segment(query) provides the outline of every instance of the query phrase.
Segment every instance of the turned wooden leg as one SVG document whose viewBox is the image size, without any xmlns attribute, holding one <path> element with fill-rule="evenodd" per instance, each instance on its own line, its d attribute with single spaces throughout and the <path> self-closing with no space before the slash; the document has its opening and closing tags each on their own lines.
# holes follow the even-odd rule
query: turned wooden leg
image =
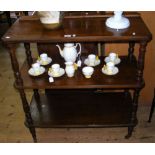
<svg viewBox="0 0 155 155">
<path fill-rule="evenodd" d="M 151 107 L 149 118 L 148 122 L 152 122 L 151 121 L 154 110 L 155 106 L 155 89 L 154 91 L 154 95 Z"/>
<path fill-rule="evenodd" d="M 20 89 L 19 91 L 20 95 L 23 105 L 23 109 L 25 113 L 26 121 L 26 125 L 27 123 L 30 132 L 33 138 L 34 142 L 38 142 L 37 141 L 36 135 L 35 128 L 33 125 L 33 121 L 31 116 L 29 104 L 28 104 L 25 93 L 23 89 Z"/>
<path fill-rule="evenodd" d="M 34 96 L 36 101 L 40 101 L 40 96 L 38 90 L 39 89 L 35 89 L 33 90 L 34 92 Z"/>
<path fill-rule="evenodd" d="M 36 144 L 37 143 L 36 132 L 34 127 L 29 127 L 29 130 L 33 138 L 33 140 Z"/>
<path fill-rule="evenodd" d="M 32 53 L 30 49 L 30 43 L 24 43 L 25 51 L 27 57 L 27 61 L 29 65 L 30 68 L 33 62 L 32 54 L 30 53 Z M 33 90 L 34 92 L 34 96 L 37 102 L 37 104 L 40 104 L 39 100 L 40 102 L 40 96 L 38 90 L 39 89 L 35 89 Z M 40 108 L 40 105 L 39 106 Z"/>
<path fill-rule="evenodd" d="M 135 125 L 137 124 L 137 115 L 138 101 L 140 90 L 141 89 L 136 89 L 134 92 L 132 104 L 132 111 L 131 118 L 131 122 L 134 126 L 129 126 L 128 129 L 128 134 L 124 137 L 126 138 L 130 138 L 131 136 Z"/>
<path fill-rule="evenodd" d="M 133 123 L 137 123 L 137 114 L 138 102 L 140 91 L 140 89 L 136 89 L 134 92 L 133 99 L 132 114 L 131 120 Z"/>
<path fill-rule="evenodd" d="M 142 82 L 143 74 L 144 66 L 145 54 L 146 50 L 147 42 L 142 42 L 141 41 L 139 50 L 138 63 L 138 68 L 137 79 L 138 83 L 141 83 Z"/>
<path fill-rule="evenodd" d="M 132 135 L 132 134 L 134 127 L 128 127 L 128 134 L 124 137 L 127 139 L 131 137 Z"/>
<path fill-rule="evenodd" d="M 7 21 L 10 27 L 12 25 L 11 16 L 10 15 L 10 11 L 5 11 L 5 13 L 7 17 Z"/>
<path fill-rule="evenodd" d="M 138 89 L 134 91 L 133 99 L 132 104 L 132 110 L 131 119 L 131 123 L 135 125 L 137 124 L 137 115 L 138 101 L 140 90 L 141 89 Z M 133 133 L 134 126 L 129 126 L 128 129 L 128 134 L 124 137 L 127 139 L 131 137 L 132 135 L 132 131 Z M 128 93 L 127 89 L 125 92 L 126 93 Z"/>
<path fill-rule="evenodd" d="M 150 112 L 149 118 L 148 122 L 151 122 L 152 116 L 154 111 L 155 105 L 155 99 L 154 97 L 152 104 Z"/>
<path fill-rule="evenodd" d="M 33 63 L 33 59 L 31 53 L 30 47 L 30 43 L 24 43 L 25 51 L 27 57 L 27 61 L 30 67 L 31 67 L 32 63 Z"/>
<path fill-rule="evenodd" d="M 11 58 L 11 62 L 13 71 L 14 72 L 15 80 L 16 85 L 18 85 L 19 89 L 20 96 L 22 101 L 23 109 L 25 113 L 26 122 L 28 126 L 34 140 L 36 143 L 36 134 L 35 129 L 33 125 L 33 121 L 31 116 L 29 104 L 28 104 L 24 90 L 23 85 L 23 81 L 20 74 L 19 70 L 19 66 L 16 56 L 15 51 L 16 47 L 15 49 L 16 46 L 12 44 L 10 45 L 9 46 L 9 53 Z"/>
<path fill-rule="evenodd" d="M 102 41 L 102 43 L 98 42 L 100 43 L 97 43 L 97 45 L 98 53 L 97 51 L 98 56 L 105 56 L 105 45 Z"/>
<path fill-rule="evenodd" d="M 132 60 L 134 52 L 134 50 L 135 42 L 129 42 L 128 55 L 129 60 Z"/>
<path fill-rule="evenodd" d="M 36 101 L 38 110 L 40 111 L 41 110 L 41 106 L 40 95 L 38 91 L 38 89 L 34 89 L 33 92 L 34 90 L 34 97 Z"/>
</svg>

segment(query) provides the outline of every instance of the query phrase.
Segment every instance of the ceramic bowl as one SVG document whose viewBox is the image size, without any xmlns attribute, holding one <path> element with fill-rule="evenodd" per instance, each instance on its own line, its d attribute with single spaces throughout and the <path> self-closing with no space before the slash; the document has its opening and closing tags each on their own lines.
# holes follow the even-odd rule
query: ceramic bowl
<svg viewBox="0 0 155 155">
<path fill-rule="evenodd" d="M 85 67 L 82 69 L 82 71 L 83 73 L 86 78 L 91 78 L 92 75 L 94 71 L 94 68 L 89 66 Z"/>
<path fill-rule="evenodd" d="M 57 11 L 38 11 L 38 15 L 40 19 L 40 21 L 44 27 L 45 28 L 51 30 L 57 29 L 61 27 L 62 25 L 63 16 L 63 12 L 61 10 L 59 16 L 59 20 L 54 20 L 53 17 L 53 12 L 59 12 Z"/>
</svg>

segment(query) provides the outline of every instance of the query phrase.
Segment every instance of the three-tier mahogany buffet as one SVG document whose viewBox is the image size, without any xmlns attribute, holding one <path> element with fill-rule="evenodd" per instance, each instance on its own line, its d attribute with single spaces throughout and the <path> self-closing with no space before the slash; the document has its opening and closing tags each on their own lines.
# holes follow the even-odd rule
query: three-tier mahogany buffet
<svg viewBox="0 0 155 155">
<path fill-rule="evenodd" d="M 132 132 L 138 121 L 136 116 L 138 105 L 138 99 L 141 89 L 145 86 L 143 75 L 145 55 L 147 43 L 152 39 L 152 35 L 140 16 L 139 14 L 135 14 L 129 13 L 125 14 L 128 18 L 130 22 L 130 27 L 123 30 L 116 30 L 105 27 L 105 20 L 111 15 L 98 13 L 97 15 L 87 13 L 86 15 L 68 15 L 64 16 L 62 28 L 54 30 L 49 30 L 45 29 L 36 16 L 23 16 L 16 21 L 2 38 L 4 42 L 8 47 L 15 79 L 15 86 L 19 91 L 25 115 L 25 124 L 29 129 L 35 142 L 37 141 L 35 128 L 74 128 L 89 128 L 116 127 L 128 127 L 128 134 L 124 137 L 129 138 L 132 134 Z M 48 67 L 46 67 L 46 71 L 44 74 L 37 77 L 33 77 L 28 74 L 28 70 L 37 59 L 32 57 L 31 50 L 31 43 L 36 43 L 38 50 L 38 54 L 45 52 L 53 59 L 52 63 L 59 63 L 64 68 L 64 60 L 60 55 L 58 49 L 55 45 L 58 44 L 62 45 L 64 43 L 81 43 L 82 47 L 82 53 L 81 57 L 82 61 L 82 67 L 78 68 L 75 73 L 74 77 L 70 78 L 65 75 L 54 79 L 54 82 L 50 83 L 48 73 L 47 75 Z M 129 44 L 128 49 L 124 52 L 124 56 L 120 56 L 121 62 L 118 66 L 119 70 L 118 74 L 111 76 L 103 74 L 101 70 L 104 64 L 104 46 L 111 43 Z M 94 73 L 91 78 L 87 79 L 82 74 L 83 61 L 88 54 L 93 52 L 98 53 L 101 64 L 94 68 Z M 16 55 L 16 48 L 19 43 L 23 43 L 25 48 L 26 60 L 20 69 Z M 33 94 L 32 100 L 29 104 L 25 92 L 26 88 L 32 90 Z M 139 44 L 139 54 L 137 58 L 134 53 L 134 48 L 135 44 Z"/>
</svg>

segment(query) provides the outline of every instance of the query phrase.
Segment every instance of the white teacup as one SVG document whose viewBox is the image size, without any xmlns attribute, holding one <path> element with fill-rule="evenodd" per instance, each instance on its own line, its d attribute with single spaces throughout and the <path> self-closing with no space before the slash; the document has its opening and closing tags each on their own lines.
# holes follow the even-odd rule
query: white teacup
<svg viewBox="0 0 155 155">
<path fill-rule="evenodd" d="M 97 55 L 91 54 L 89 55 L 88 56 L 89 65 L 94 65 L 95 64 L 96 56 Z"/>
<path fill-rule="evenodd" d="M 117 57 L 117 54 L 115 53 L 109 53 L 109 57 L 110 61 L 115 61 Z"/>
<path fill-rule="evenodd" d="M 48 57 L 46 53 L 42 53 L 40 56 L 40 59 L 45 62 L 48 60 Z"/>
<path fill-rule="evenodd" d="M 94 71 L 94 68 L 92 67 L 87 66 L 86 68 L 85 66 L 82 70 L 83 73 L 86 78 L 91 78 L 92 75 Z"/>
<path fill-rule="evenodd" d="M 51 67 L 54 74 L 57 74 L 55 75 L 59 74 L 60 69 L 60 65 L 58 64 L 53 64 Z"/>
<path fill-rule="evenodd" d="M 34 63 L 33 65 L 32 63 L 32 67 L 33 69 L 35 74 L 39 74 L 40 72 L 40 64 L 38 63 Z"/>
<path fill-rule="evenodd" d="M 106 69 L 109 74 L 112 74 L 114 69 L 115 65 L 113 62 L 110 62 L 106 63 Z"/>
</svg>

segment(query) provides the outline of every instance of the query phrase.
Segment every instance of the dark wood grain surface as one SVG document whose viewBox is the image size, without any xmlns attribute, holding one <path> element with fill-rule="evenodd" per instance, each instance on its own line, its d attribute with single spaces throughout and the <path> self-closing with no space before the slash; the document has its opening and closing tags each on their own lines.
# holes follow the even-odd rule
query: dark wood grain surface
<svg viewBox="0 0 155 155">
<path fill-rule="evenodd" d="M 22 18 L 16 21 L 8 31 L 2 38 L 3 41 L 8 42 L 100 42 L 120 42 L 135 41 L 139 41 L 143 40 L 147 41 L 151 40 L 151 34 L 147 27 L 143 21 L 140 16 L 130 16 L 132 17 L 128 17 L 130 21 L 131 24 L 129 28 L 122 30 L 116 31 L 118 30 L 111 29 L 106 27 L 105 24 L 107 17 L 79 18 L 64 18 L 63 25 L 60 29 L 54 30 L 46 30 L 40 22 L 39 19 L 37 20 L 31 20 L 31 18 L 33 19 L 33 17 L 28 17 L 30 20 L 22 20 Z M 68 38 L 64 37 L 64 35 L 73 35 L 74 33 L 77 37 L 70 37 Z M 5 37 L 10 37 L 8 38 Z"/>
<path fill-rule="evenodd" d="M 67 93 L 63 93 L 59 92 L 53 92 L 53 94 L 45 96 L 46 95 L 40 95 L 40 107 L 38 107 L 36 102 L 34 98 L 33 98 L 30 106 L 31 112 L 35 127 L 93 127 L 124 126 L 128 126 L 133 125 L 135 124 L 130 124 L 131 110 L 132 109 L 131 102 L 132 102 L 130 94 L 129 93 L 126 97 L 124 93 L 110 93 L 98 94 L 87 91 L 85 92 L 78 93 L 71 91 Z"/>
<path fill-rule="evenodd" d="M 82 73 L 81 67 L 75 72 L 75 76 L 71 78 L 68 78 L 66 74 L 61 77 L 57 78 L 54 78 L 55 82 L 53 83 L 49 83 L 48 78 L 47 72 L 50 65 L 46 68 L 46 73 L 43 74 L 38 77 L 33 77 L 28 74 L 29 65 L 25 62 L 22 68 L 21 69 L 21 75 L 23 79 L 23 87 L 29 89 L 66 89 L 64 88 L 71 89 L 90 88 L 121 88 L 119 89 L 126 88 L 134 88 L 139 87 L 142 85 L 138 85 L 136 79 L 136 61 L 134 57 L 132 61 L 130 61 L 127 57 L 123 56 L 119 58 L 121 58 L 121 63 L 117 66 L 119 69 L 119 73 L 113 76 L 106 75 L 101 72 L 102 67 L 105 63 L 104 61 L 104 57 L 101 57 L 101 64 L 98 66 L 94 67 L 95 69 L 94 73 L 90 79 L 86 79 Z M 64 60 L 59 58 L 57 59 L 53 59 L 53 63 L 60 63 L 62 68 L 65 68 L 64 61 Z M 82 59 L 84 62 L 85 56 Z M 18 85 L 15 86 L 18 88 Z"/>
</svg>

